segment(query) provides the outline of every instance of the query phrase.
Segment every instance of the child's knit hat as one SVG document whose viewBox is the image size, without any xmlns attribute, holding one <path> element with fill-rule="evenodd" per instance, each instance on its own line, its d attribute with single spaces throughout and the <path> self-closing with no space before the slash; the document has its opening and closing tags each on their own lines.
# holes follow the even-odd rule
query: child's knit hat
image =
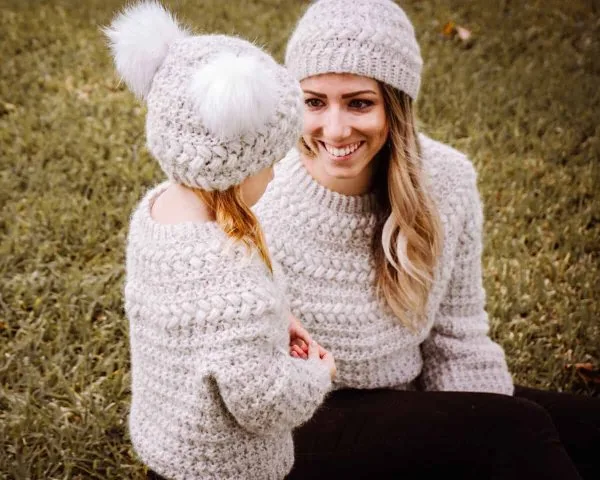
<svg viewBox="0 0 600 480">
<path fill-rule="evenodd" d="M 122 11 L 104 32 L 109 39 L 117 70 L 131 90 L 147 103 L 146 136 L 149 149 L 171 181 L 205 190 L 225 190 L 283 158 L 296 142 L 302 131 L 302 93 L 297 81 L 269 55 L 256 46 L 239 38 L 221 35 L 193 35 L 179 24 L 169 12 L 156 1 L 145 1 Z"/>
<path fill-rule="evenodd" d="M 404 92 L 414 99 L 417 97 L 421 79 L 422 59 L 412 24 L 403 10 L 391 0 L 318 0 L 311 6 L 300 20 L 288 43 L 285 63 L 289 70 L 300 80 L 315 75 L 327 73 L 350 73 L 370 77 L 390 85 Z"/>
</svg>

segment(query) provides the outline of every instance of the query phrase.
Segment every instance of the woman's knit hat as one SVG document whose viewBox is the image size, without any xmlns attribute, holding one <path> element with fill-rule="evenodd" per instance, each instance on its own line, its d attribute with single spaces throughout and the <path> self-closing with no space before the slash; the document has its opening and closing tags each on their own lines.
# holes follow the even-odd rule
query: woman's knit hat
<svg viewBox="0 0 600 480">
<path fill-rule="evenodd" d="M 302 131 L 303 95 L 297 81 L 269 55 L 254 45 L 239 38 L 221 35 L 192 36 L 188 30 L 180 26 L 173 16 L 156 1 L 145 1 L 124 10 L 104 32 L 109 40 L 117 70 L 131 90 L 147 103 L 146 134 L 149 149 L 171 181 L 205 190 L 225 190 L 283 158 L 296 142 Z"/>
<path fill-rule="evenodd" d="M 318 0 L 311 6 L 300 20 L 287 46 L 285 63 L 289 70 L 300 80 L 315 75 L 327 73 L 350 73 L 370 77 L 390 85 L 408 94 L 411 98 L 416 99 L 419 90 L 422 66 L 422 59 L 413 26 L 404 11 L 391 0 Z"/>
</svg>

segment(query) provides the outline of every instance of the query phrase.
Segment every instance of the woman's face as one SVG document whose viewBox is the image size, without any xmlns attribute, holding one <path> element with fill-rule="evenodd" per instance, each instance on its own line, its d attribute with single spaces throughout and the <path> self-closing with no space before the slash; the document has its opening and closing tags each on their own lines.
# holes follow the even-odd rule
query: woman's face
<svg viewBox="0 0 600 480">
<path fill-rule="evenodd" d="M 240 185 L 241 194 L 242 198 L 247 205 L 251 207 L 257 203 L 265 192 L 268 185 L 273 178 L 274 174 L 273 167 L 272 166 L 263 169 L 257 173 L 245 179 Z"/>
<path fill-rule="evenodd" d="M 374 166 L 373 159 L 386 142 L 388 129 L 383 95 L 379 83 L 371 78 L 350 74 L 336 74 L 332 73 L 310 77 L 301 81 L 305 103 L 303 140 L 317 156 L 313 159 L 305 159 L 305 164 L 315 179 L 325 186 L 346 194 L 360 194 L 369 190 Z"/>
</svg>

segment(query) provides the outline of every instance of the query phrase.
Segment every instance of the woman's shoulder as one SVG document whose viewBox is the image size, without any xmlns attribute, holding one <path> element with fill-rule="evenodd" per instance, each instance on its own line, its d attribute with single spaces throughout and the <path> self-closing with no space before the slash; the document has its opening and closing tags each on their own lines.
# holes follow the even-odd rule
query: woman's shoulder
<svg viewBox="0 0 600 480">
<path fill-rule="evenodd" d="M 422 164 L 432 190 L 433 195 L 441 202 L 445 202 L 450 198 L 455 198 L 470 193 L 477 189 L 477 174 L 474 165 L 464 153 L 448 145 L 433 139 L 421 133 L 419 139 L 421 151 Z"/>
<path fill-rule="evenodd" d="M 445 178 L 451 179 L 455 181 L 459 181 L 464 178 L 467 182 L 473 180 L 476 175 L 475 168 L 467 155 L 460 151 L 449 145 L 433 139 L 423 134 L 419 134 L 419 139 L 421 146 L 423 164 L 429 174 L 440 179 Z"/>
</svg>

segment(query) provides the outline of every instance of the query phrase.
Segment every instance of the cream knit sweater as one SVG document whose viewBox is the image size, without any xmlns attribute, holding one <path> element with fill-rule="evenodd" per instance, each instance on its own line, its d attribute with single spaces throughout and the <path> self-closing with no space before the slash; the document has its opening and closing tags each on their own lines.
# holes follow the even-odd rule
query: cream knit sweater
<svg viewBox="0 0 600 480">
<path fill-rule="evenodd" d="M 126 311 L 130 324 L 132 399 L 129 424 L 133 446 L 144 463 L 163 476 L 174 479 L 282 479 L 293 465 L 292 429 L 310 418 L 331 386 L 328 368 L 313 360 L 294 359 L 289 354 L 289 307 L 282 295 L 279 283 L 271 280 L 269 272 L 257 255 L 250 260 L 244 248 L 232 246 L 215 222 L 162 225 L 152 220 L 150 212 L 153 201 L 166 187 L 165 183 L 148 193 L 132 216 L 128 241 L 125 298 Z"/>
<path fill-rule="evenodd" d="M 467 158 L 458 151 L 421 135 L 420 139 L 423 150 L 423 163 L 444 229 L 444 244 L 427 307 L 427 324 L 415 334 L 403 327 L 387 306 L 376 298 L 374 262 L 371 253 L 371 242 L 376 220 L 374 195 L 350 197 L 338 194 L 319 185 L 306 171 L 296 150 L 292 150 L 276 169 L 275 179 L 256 208 L 274 258 L 283 265 L 288 285 L 288 296 L 294 313 L 318 342 L 333 353 L 337 368 L 335 388 L 380 388 L 494 392 L 512 395 L 513 385 L 501 347 L 490 339 L 481 270 L 482 234 L 482 208 L 478 193 L 474 168 Z"/>
</svg>

